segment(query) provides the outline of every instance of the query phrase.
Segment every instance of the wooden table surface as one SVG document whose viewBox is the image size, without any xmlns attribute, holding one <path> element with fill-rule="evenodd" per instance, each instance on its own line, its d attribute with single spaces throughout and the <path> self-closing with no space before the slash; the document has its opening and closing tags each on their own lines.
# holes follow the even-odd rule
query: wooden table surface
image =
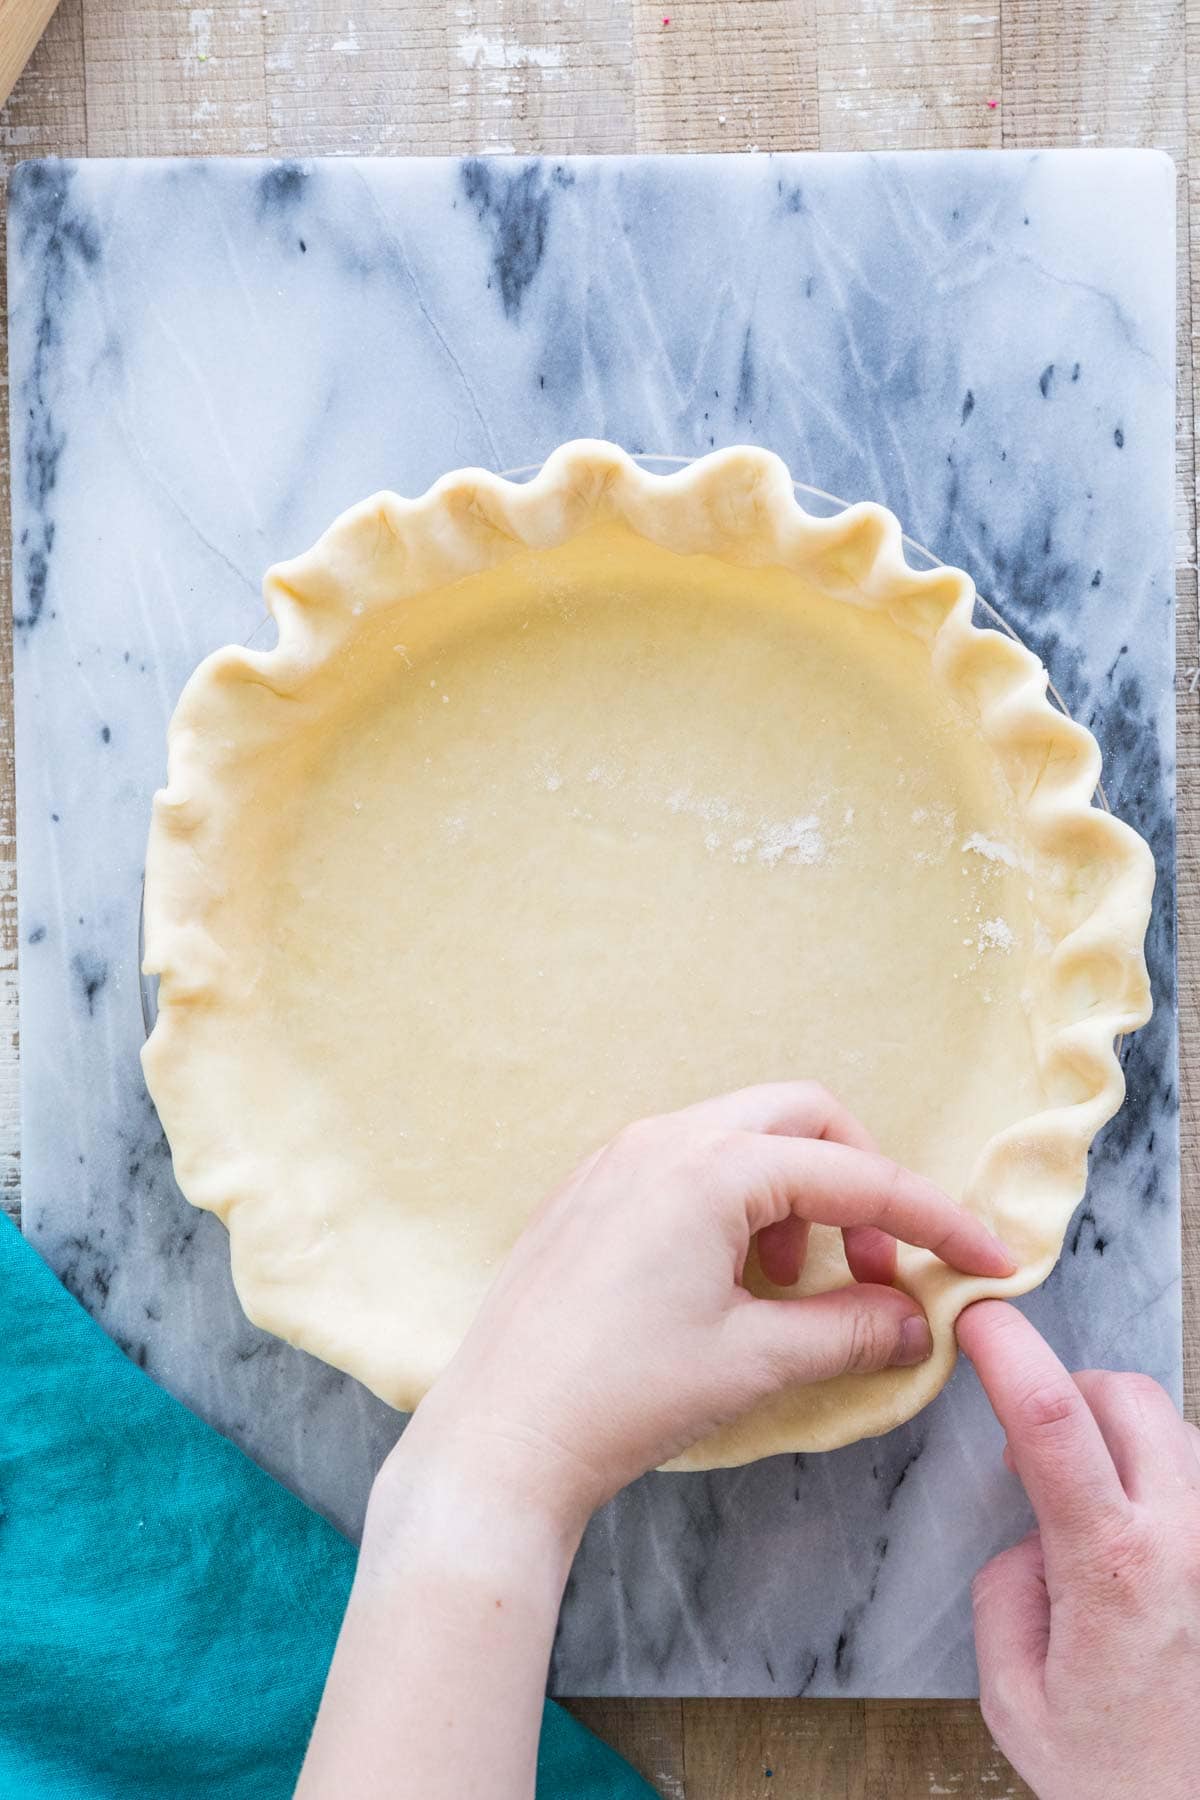
<svg viewBox="0 0 1200 1800">
<path fill-rule="evenodd" d="M 1178 529 L 1182 1093 L 1185 1209 L 1197 1168 L 1197 1034 L 1200 669 L 1197 605 L 1194 395 L 1200 376 L 1200 249 L 1200 0 L 717 0 L 377 0 L 349 11 L 329 0 L 192 5 L 183 0 L 64 0 L 0 118 L 0 169 L 31 155 L 576 153 L 1124 145 L 1165 147 L 1179 166 Z M 998 1754 L 971 1703 L 604 1701 L 574 1708 L 673 1800 L 925 1800 L 932 1794 L 1003 1800 L 1029 1792 Z M 19 1211 L 17 969 L 9 603 L 0 608 L 0 1191 L 7 1211 Z M 1194 1212 L 1184 1226 L 1188 1389 L 1193 1408 L 1200 1394 L 1200 1232 Z M 0 554 L 8 571 L 7 437 L 0 452 Z"/>
</svg>

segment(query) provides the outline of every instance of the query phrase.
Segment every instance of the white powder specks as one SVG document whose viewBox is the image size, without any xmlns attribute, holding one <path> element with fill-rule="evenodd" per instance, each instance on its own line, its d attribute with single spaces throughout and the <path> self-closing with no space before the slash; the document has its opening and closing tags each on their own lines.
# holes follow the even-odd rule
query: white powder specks
<svg viewBox="0 0 1200 1800">
<path fill-rule="evenodd" d="M 957 819 L 953 808 L 918 806 L 910 812 L 910 823 L 919 829 L 920 840 L 912 855 L 919 866 L 938 863 L 949 851 L 957 831 Z"/>
<path fill-rule="evenodd" d="M 1008 845 L 988 838 L 980 833 L 973 833 L 961 844 L 962 851 L 977 854 L 992 863 L 1000 863 L 1012 868 L 1019 867 L 1019 857 Z"/>
<path fill-rule="evenodd" d="M 787 822 L 761 827 L 756 859 L 772 868 L 785 859 L 789 864 L 812 865 L 824 860 L 826 847 L 819 820 L 815 814 Z"/>
<path fill-rule="evenodd" d="M 1012 929 L 1004 919 L 997 917 L 982 922 L 978 930 L 978 942 L 981 951 L 996 949 L 1008 954 L 1015 946 L 1016 940 Z"/>
<path fill-rule="evenodd" d="M 557 792 L 563 786 L 563 778 L 556 770 L 546 774 L 544 786 L 548 792 Z"/>
<path fill-rule="evenodd" d="M 489 37 L 476 31 L 462 36 L 456 47 L 456 55 L 463 64 L 476 69 L 511 70 L 526 68 L 558 69 L 563 66 L 565 51 L 562 45 L 538 45 L 507 41 L 499 37 Z"/>
<path fill-rule="evenodd" d="M 689 788 L 674 790 L 666 799 L 666 805 L 670 811 L 692 817 L 710 825 L 721 823 L 739 823 L 743 815 L 721 796 L 694 796 Z"/>
<path fill-rule="evenodd" d="M 617 787 L 623 780 L 623 771 L 618 765 L 605 762 L 593 764 L 586 772 L 585 779 L 587 783 L 600 786 L 610 790 Z"/>
<path fill-rule="evenodd" d="M 726 847 L 734 862 L 745 864 L 754 861 L 772 869 L 782 863 L 794 866 L 811 866 L 826 860 L 829 848 L 817 812 L 784 820 L 754 819 L 745 807 L 734 803 L 722 795 L 697 795 L 689 786 L 673 790 L 664 797 L 669 811 L 697 820 L 708 828 L 702 841 L 711 855 Z M 847 826 L 854 815 L 850 808 L 844 821 Z"/>
</svg>

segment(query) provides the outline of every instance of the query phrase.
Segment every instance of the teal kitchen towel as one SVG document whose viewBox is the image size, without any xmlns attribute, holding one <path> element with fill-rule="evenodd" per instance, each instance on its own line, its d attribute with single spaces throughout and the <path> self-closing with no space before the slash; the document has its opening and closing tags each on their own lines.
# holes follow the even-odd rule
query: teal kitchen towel
<svg viewBox="0 0 1200 1800">
<path fill-rule="evenodd" d="M 0 1218 L 0 1800 L 286 1800 L 294 1786 L 351 1583 L 356 1553 L 339 1534 L 140 1371 L 73 1299 L 10 1222 Z M 653 1800 L 652 1791 L 629 1766 L 555 1704 L 546 1704 L 539 1757 L 537 1800 Z"/>
</svg>

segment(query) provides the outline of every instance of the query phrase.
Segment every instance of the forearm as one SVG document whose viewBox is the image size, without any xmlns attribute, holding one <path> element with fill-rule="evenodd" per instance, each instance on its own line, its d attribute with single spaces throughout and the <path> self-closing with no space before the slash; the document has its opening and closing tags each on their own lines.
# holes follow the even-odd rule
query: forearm
<svg viewBox="0 0 1200 1800">
<path fill-rule="evenodd" d="M 482 1469 L 428 1454 L 416 1431 L 384 1470 L 372 1496 L 356 1580 L 297 1793 L 299 1800 L 377 1800 L 414 1792 L 429 1800 L 484 1792 L 498 1800 L 531 1800 L 548 1662 L 562 1593 L 578 1536 Z"/>
</svg>

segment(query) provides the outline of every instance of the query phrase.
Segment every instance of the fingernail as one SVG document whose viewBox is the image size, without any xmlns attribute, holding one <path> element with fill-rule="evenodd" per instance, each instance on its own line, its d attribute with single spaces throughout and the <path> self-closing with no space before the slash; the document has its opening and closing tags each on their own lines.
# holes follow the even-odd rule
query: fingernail
<svg viewBox="0 0 1200 1800">
<path fill-rule="evenodd" d="M 1002 1262 L 1004 1266 L 1000 1272 L 1005 1275 L 1011 1275 L 1017 1273 L 1020 1266 L 1018 1260 L 1003 1240 L 993 1233 L 988 1233 L 998 1261 Z"/>
<path fill-rule="evenodd" d="M 930 1328 L 924 1316 L 916 1314 L 905 1319 L 902 1323 L 897 1347 L 891 1359 L 890 1366 L 901 1367 L 917 1365 L 927 1360 L 931 1354 L 933 1346 Z"/>
</svg>

